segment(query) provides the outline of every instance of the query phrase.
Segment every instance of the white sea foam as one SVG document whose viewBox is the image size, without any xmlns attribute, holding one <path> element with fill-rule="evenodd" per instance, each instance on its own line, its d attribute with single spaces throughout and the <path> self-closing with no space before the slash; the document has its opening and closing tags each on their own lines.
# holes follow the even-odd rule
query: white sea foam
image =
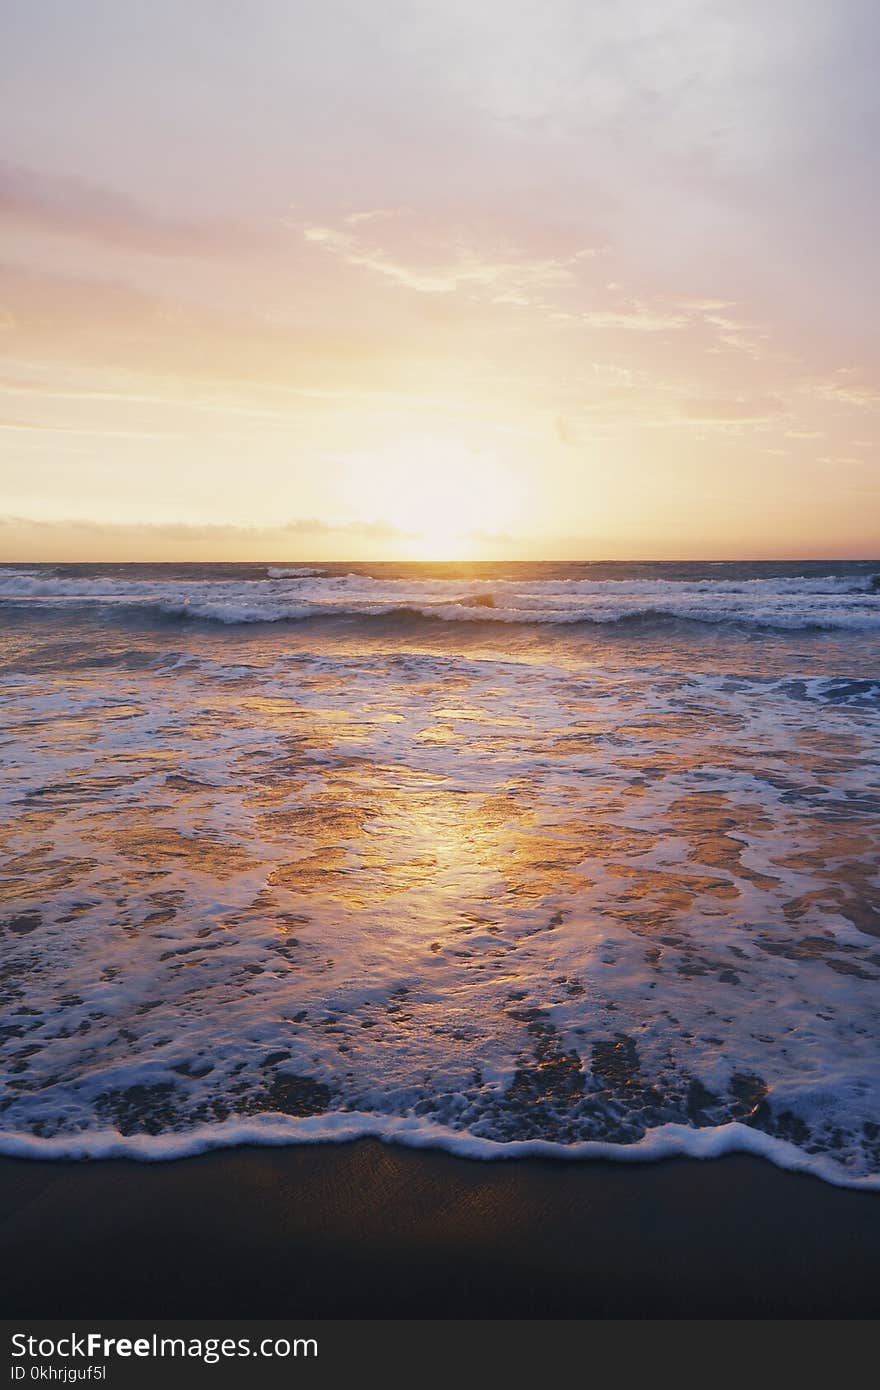
<svg viewBox="0 0 880 1390">
<path fill-rule="evenodd" d="M 294 567 L 290 568 L 280 567 L 268 567 L 267 572 L 268 579 L 283 579 L 287 578 L 298 579 L 320 576 L 322 572 L 319 568 L 309 567 Z"/>
<path fill-rule="evenodd" d="M 366 1134 L 484 1157 L 532 1153 L 636 1159 L 745 1149 L 843 1184 L 875 1186 L 880 1168 L 880 1065 L 875 1044 L 880 955 L 877 944 L 878 715 L 872 680 L 794 664 L 782 642 L 744 668 L 752 643 L 724 650 L 741 664 L 723 673 L 639 661 L 638 642 L 596 661 L 556 644 L 552 653 L 349 647 L 334 638 L 297 652 L 273 634 L 197 632 L 171 669 L 121 664 L 111 679 L 82 662 L 71 676 L 71 627 L 64 615 L 33 673 L 17 669 L 2 680 L 7 838 L 2 943 L 9 965 L 0 1148 L 21 1154 L 170 1157 L 221 1144 L 346 1139 Z M 52 669 L 51 643 L 69 641 Z"/>
<path fill-rule="evenodd" d="M 302 622 L 311 619 L 405 617 L 458 622 L 537 625 L 612 624 L 673 619 L 709 625 L 723 624 L 786 631 L 816 629 L 880 633 L 880 595 L 870 590 L 866 577 L 839 576 L 681 580 L 655 579 L 514 579 L 376 578 L 358 574 L 332 575 L 306 567 L 270 568 L 266 578 L 158 581 L 153 578 L 98 577 L 76 578 L 21 572 L 0 572 L 0 603 L 80 604 L 139 607 L 163 615 L 232 624 Z"/>
<path fill-rule="evenodd" d="M 415 1117 L 380 1116 L 349 1111 L 302 1118 L 268 1115 L 198 1127 L 186 1133 L 120 1135 L 114 1128 L 46 1138 L 0 1131 L 0 1153 L 13 1157 L 48 1160 L 128 1158 L 144 1162 L 172 1161 L 220 1149 L 253 1145 L 272 1147 L 307 1144 L 348 1143 L 369 1137 L 413 1148 L 440 1149 L 464 1158 L 483 1161 L 534 1158 L 574 1161 L 656 1162 L 678 1157 L 708 1160 L 741 1153 L 763 1158 L 786 1170 L 811 1174 L 835 1186 L 880 1191 L 880 1173 L 864 1176 L 848 1175 L 823 1155 L 807 1155 L 795 1146 L 737 1122 L 697 1129 L 673 1123 L 657 1127 L 630 1145 L 596 1141 L 566 1144 L 535 1140 L 499 1142 L 455 1130 Z"/>
</svg>

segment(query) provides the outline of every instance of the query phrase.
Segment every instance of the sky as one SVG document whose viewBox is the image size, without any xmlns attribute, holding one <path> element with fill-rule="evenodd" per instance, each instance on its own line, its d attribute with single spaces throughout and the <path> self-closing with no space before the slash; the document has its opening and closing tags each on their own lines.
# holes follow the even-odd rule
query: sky
<svg viewBox="0 0 880 1390">
<path fill-rule="evenodd" d="M 880 550 L 880 341 L 877 318 L 880 229 L 880 10 L 868 0 L 370 0 L 0 0 L 0 560 L 878 557 Z"/>
</svg>

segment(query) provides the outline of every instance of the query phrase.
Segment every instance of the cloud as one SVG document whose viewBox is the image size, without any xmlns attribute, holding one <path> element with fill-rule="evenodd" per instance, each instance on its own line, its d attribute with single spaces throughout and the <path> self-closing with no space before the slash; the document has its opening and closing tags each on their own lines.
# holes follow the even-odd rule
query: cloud
<svg viewBox="0 0 880 1390">
<path fill-rule="evenodd" d="M 7 431 L 12 433 L 37 434 L 81 435 L 89 437 L 137 439 L 160 438 L 180 438 L 179 432 L 154 429 L 125 429 L 109 428 L 104 425 L 93 427 L 70 424 L 58 424 L 34 420 L 5 417 L 0 416 L 0 432 Z"/>
<path fill-rule="evenodd" d="M 402 238 L 406 245 L 396 250 L 362 239 L 356 227 L 399 216 L 398 212 L 380 210 L 372 213 L 352 214 L 345 218 L 346 230 L 326 224 L 291 224 L 299 229 L 304 240 L 356 268 L 364 269 L 416 292 L 426 294 L 450 294 L 462 290 L 479 290 L 492 295 L 494 302 L 530 303 L 532 293 L 574 284 L 579 264 L 600 254 L 597 248 L 585 247 L 563 257 L 533 257 L 513 245 L 480 249 L 454 233 L 441 238 L 410 225 Z"/>
<path fill-rule="evenodd" d="M 14 317 L 10 349 L 27 370 L 37 367 L 57 381 L 64 362 L 80 371 L 104 371 L 104 379 L 124 377 L 135 387 L 133 395 L 156 395 L 149 383 L 168 382 L 169 394 L 183 395 L 184 383 L 199 381 L 206 397 L 228 383 L 250 394 L 254 389 L 283 388 L 288 398 L 308 391 L 362 389 L 387 385 L 389 361 L 412 360 L 399 336 L 385 323 L 381 336 L 352 321 L 338 327 L 315 321 L 289 322 L 259 304 L 226 304 L 204 297 L 183 298 L 178 285 L 143 289 L 121 277 L 110 279 L 42 270 L 0 261 L 0 302 Z"/>
<path fill-rule="evenodd" d="M 179 256 L 226 253 L 256 243 L 254 232 L 233 221 L 189 221 L 166 218 L 135 200 L 112 189 L 72 177 L 42 173 L 0 161 L 0 219 L 9 224 L 46 233 L 80 237 L 154 255 Z"/>
<path fill-rule="evenodd" d="M 91 517 L 45 518 L 8 514 L 0 515 L 0 558 L 9 563 L 52 562 L 178 562 L 183 560 L 300 561 L 324 559 L 354 560 L 393 553 L 395 544 L 409 540 L 409 534 L 383 519 L 302 517 L 270 525 L 215 522 L 103 520 Z"/>
<path fill-rule="evenodd" d="M 0 528 L 48 535 L 52 533 L 77 533 L 129 542 L 142 538 L 159 538 L 187 543 L 243 541 L 267 542 L 288 540 L 293 537 L 346 537 L 369 540 L 400 540 L 409 538 L 412 534 L 384 520 L 339 520 L 316 518 L 296 518 L 271 526 L 227 523 L 143 522 L 103 521 L 89 518 L 47 519 L 0 514 Z"/>
<path fill-rule="evenodd" d="M 583 271 L 590 261 L 609 250 L 605 247 L 583 247 L 567 254 L 544 255 L 529 253 L 507 239 L 422 228 L 405 209 L 381 209 L 371 212 L 349 214 L 342 224 L 289 222 L 308 244 L 352 267 L 365 270 L 412 291 L 429 295 L 476 294 L 493 304 L 530 307 L 555 324 L 572 324 L 592 330 L 654 335 L 701 327 L 710 331 L 721 346 L 758 358 L 766 349 L 766 332 L 759 326 L 728 317 L 727 311 L 735 307 L 731 300 L 701 296 L 623 297 L 621 284 L 609 282 L 603 291 L 612 301 L 583 308 L 584 298 L 595 299 L 596 289 L 589 286 Z M 381 243 L 373 230 L 376 224 L 390 223 Z"/>
<path fill-rule="evenodd" d="M 372 210 L 356 211 L 346 216 L 344 220 L 347 224 L 355 226 L 364 223 L 384 220 L 402 215 L 406 210 L 401 208 L 381 208 Z"/>
<path fill-rule="evenodd" d="M 578 317 L 580 322 L 591 328 L 620 330 L 652 333 L 680 329 L 690 321 L 686 315 L 652 310 L 644 305 L 635 302 L 632 306 L 617 310 L 605 310 L 591 311 Z"/>
<path fill-rule="evenodd" d="M 721 304 L 710 307 L 705 313 L 705 323 L 714 333 L 717 344 L 722 348 L 727 348 L 742 353 L 755 361 L 760 361 L 769 355 L 769 333 L 762 325 L 739 320 L 717 312 L 717 308 L 733 308 L 731 304 Z"/>
<path fill-rule="evenodd" d="M 721 398 L 699 397 L 687 399 L 679 403 L 679 411 L 686 418 L 700 421 L 733 422 L 758 421 L 775 417 L 787 412 L 787 405 L 780 397 L 770 395 L 754 398 Z"/>
<path fill-rule="evenodd" d="M 816 389 L 824 399 L 843 404 L 871 409 L 880 406 L 880 391 L 870 385 L 859 380 L 855 369 L 845 368 L 838 370 L 829 380 L 819 383 Z"/>
<path fill-rule="evenodd" d="M 290 520 L 277 529 L 286 534 L 335 535 L 342 535 L 374 539 L 402 539 L 410 537 L 412 533 L 384 520 L 365 520 L 331 521 L 314 518 Z"/>
</svg>

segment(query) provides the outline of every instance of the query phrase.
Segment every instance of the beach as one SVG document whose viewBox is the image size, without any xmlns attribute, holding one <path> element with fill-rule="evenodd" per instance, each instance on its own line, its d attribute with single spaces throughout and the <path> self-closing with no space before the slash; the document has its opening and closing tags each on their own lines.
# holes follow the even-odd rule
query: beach
<svg viewBox="0 0 880 1390">
<path fill-rule="evenodd" d="M 880 1204 L 875 1195 L 840 1189 L 748 1157 L 638 1165 L 521 1160 L 482 1162 L 366 1141 L 354 1144 L 230 1150 L 170 1163 L 0 1161 L 0 1301 L 6 1317 L 79 1318 L 876 1318 Z"/>
<path fill-rule="evenodd" d="M 854 1186 L 880 1183 L 880 1076 L 875 1037 L 880 961 L 877 875 L 880 609 L 868 563 L 823 565 L 51 566 L 0 571 L 0 698 L 4 715 L 0 922 L 9 1020 L 0 1042 L 7 1085 L 0 1106 L 0 1153 L 34 1157 L 180 1157 L 223 1144 L 376 1138 L 429 1144 L 472 1157 L 559 1153 L 609 1158 L 640 1145 L 654 1155 L 697 1155 L 738 1125 L 763 1156 Z"/>
<path fill-rule="evenodd" d="M 0 938 L 4 967 L 0 1138 L 11 1305 L 36 1312 L 272 1316 L 300 1305 L 311 1316 L 855 1316 L 870 1312 L 880 1204 L 878 773 L 880 614 L 869 563 L 811 565 L 49 566 L 0 570 L 0 695 L 4 716 Z"/>
<path fill-rule="evenodd" d="M 0 97 L 8 148 L 0 161 L 0 503 L 0 1296 L 15 1317 L 411 1319 L 393 1350 L 416 1374 L 446 1337 L 419 1320 L 516 1318 L 534 1342 L 534 1380 L 567 1350 L 524 1319 L 674 1319 L 690 1361 L 717 1368 L 696 1346 L 715 1318 L 875 1318 L 880 1228 L 880 370 L 873 297 L 879 233 L 877 60 L 880 8 L 863 0 L 796 7 L 714 3 L 360 4 L 305 0 L 133 5 L 4 6 Z M 11 1379 L 101 1379 L 99 1364 L 42 1364 L 39 1344 L 13 1358 Z M 344 1340 L 358 1376 L 392 1366 L 353 1331 Z M 652 1374 L 684 1358 L 647 1333 Z M 477 1368 L 450 1331 L 456 1374 Z M 516 1336 L 497 1338 L 520 1371 Z"/>
</svg>

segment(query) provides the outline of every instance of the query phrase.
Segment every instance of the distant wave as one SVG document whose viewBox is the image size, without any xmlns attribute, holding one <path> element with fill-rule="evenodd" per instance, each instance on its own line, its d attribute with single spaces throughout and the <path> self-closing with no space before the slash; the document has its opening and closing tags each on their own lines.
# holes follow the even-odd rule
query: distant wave
<svg viewBox="0 0 880 1390">
<path fill-rule="evenodd" d="M 267 572 L 268 579 L 277 579 L 292 578 L 296 579 L 305 578 L 319 577 L 325 572 L 318 568 L 302 567 L 285 568 L 281 567 L 268 567 Z"/>
<path fill-rule="evenodd" d="M 72 578 L 28 569 L 0 572 L 0 604 L 53 606 L 90 605 L 133 608 L 160 616 L 236 625 L 324 620 L 419 622 L 430 621 L 556 626 L 625 624 L 632 627 L 678 622 L 706 625 L 728 624 L 757 630 L 880 632 L 880 595 L 871 588 L 871 576 L 840 576 L 675 580 L 661 579 L 485 579 L 409 578 L 379 579 L 359 574 L 335 574 L 309 567 L 271 568 L 265 578 L 169 580 L 107 576 Z"/>
</svg>

